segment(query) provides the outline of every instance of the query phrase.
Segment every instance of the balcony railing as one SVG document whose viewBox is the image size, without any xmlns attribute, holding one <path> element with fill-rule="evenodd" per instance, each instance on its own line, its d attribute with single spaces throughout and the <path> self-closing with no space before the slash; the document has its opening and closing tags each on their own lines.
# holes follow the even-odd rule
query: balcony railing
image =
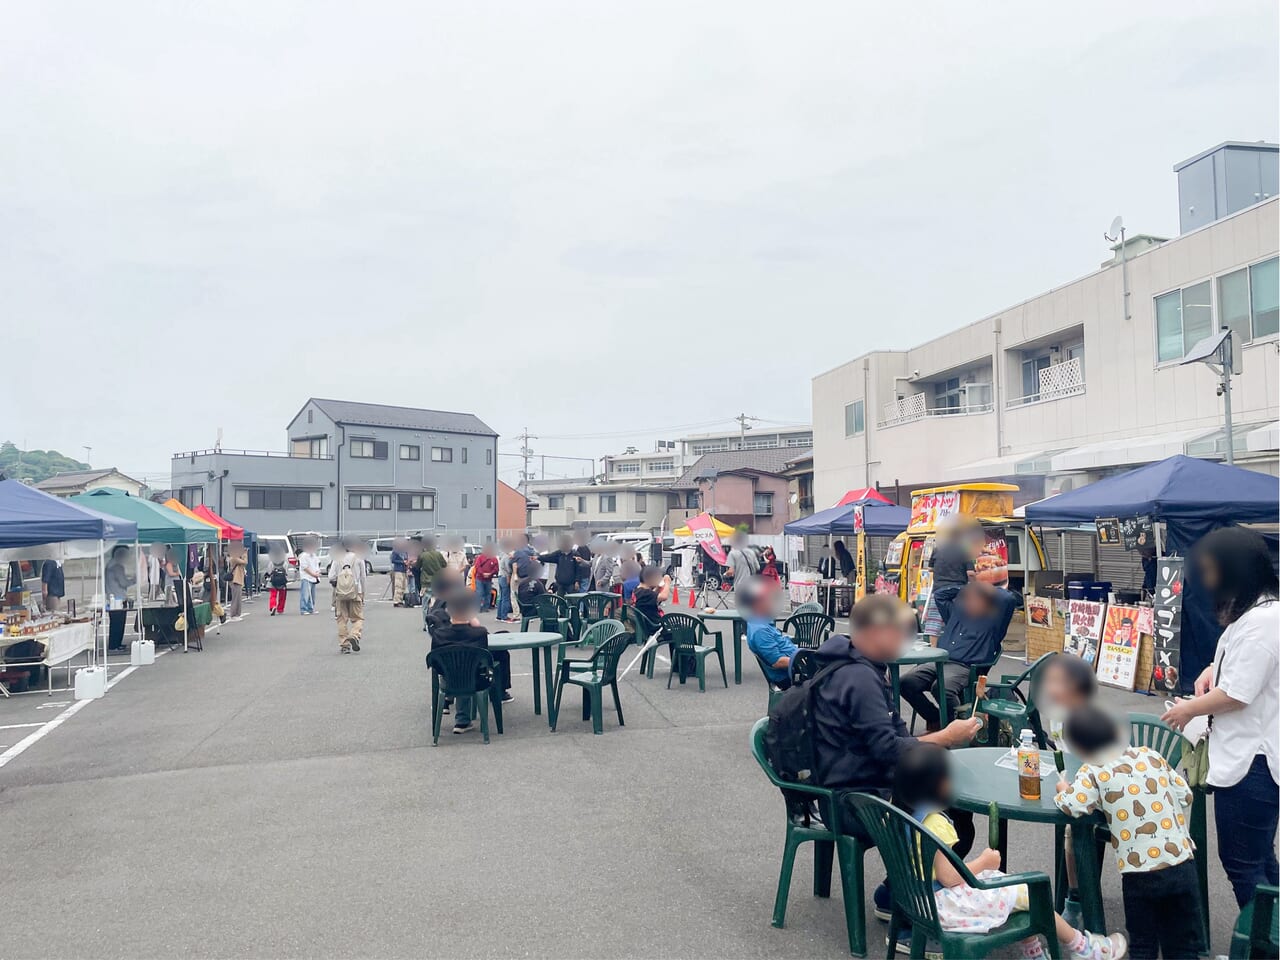
<svg viewBox="0 0 1280 960">
<path fill-rule="evenodd" d="M 277 451 L 238 449 L 219 449 L 218 448 L 175 453 L 172 459 L 191 458 L 202 456 L 222 455 L 231 456 L 247 456 L 277 458 L 319 460 L 334 460 L 333 455 L 318 455 Z"/>
<path fill-rule="evenodd" d="M 884 418 L 877 425 L 879 430 L 932 417 L 964 416 L 989 413 L 993 411 L 993 403 L 972 403 L 951 407 L 927 407 L 925 394 L 917 394 L 912 397 L 885 405 L 883 409 Z"/>
<path fill-rule="evenodd" d="M 1037 403 L 1083 394 L 1085 390 L 1084 374 L 1081 358 L 1077 357 L 1061 363 L 1052 365 L 1039 371 L 1039 390 L 1033 394 L 1008 400 L 1006 404 L 1006 409 L 1011 409 Z"/>
</svg>

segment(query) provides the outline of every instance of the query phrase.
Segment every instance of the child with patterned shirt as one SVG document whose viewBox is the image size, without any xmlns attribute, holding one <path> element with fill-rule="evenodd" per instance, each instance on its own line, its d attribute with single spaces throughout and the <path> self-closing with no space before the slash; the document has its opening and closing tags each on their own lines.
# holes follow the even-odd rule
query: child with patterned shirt
<svg viewBox="0 0 1280 960">
<path fill-rule="evenodd" d="M 1005 925 L 1012 913 L 1029 910 L 1029 888 L 1024 884 L 988 889 L 972 888 L 941 851 L 936 852 L 933 861 L 934 895 L 938 920 L 944 930 L 965 933 L 986 933 Z M 895 769 L 893 803 L 919 822 L 946 846 L 955 847 L 960 841 L 946 810 L 952 800 L 947 750 L 933 743 L 917 743 L 902 754 Z M 1056 937 L 1070 960 L 1118 960 L 1126 955 L 1126 939 L 1118 933 L 1103 936 L 1076 929 L 1055 913 Z M 999 852 L 989 847 L 965 863 L 979 880 L 1001 877 Z M 1045 955 L 1040 938 L 1034 936 L 1020 942 L 1023 958 L 1040 958 Z"/>
<path fill-rule="evenodd" d="M 1199 892 L 1192 845 L 1186 825 L 1193 794 L 1186 782 L 1157 751 L 1145 746 L 1127 746 L 1114 719 L 1097 707 L 1085 706 L 1070 713 L 1065 724 L 1065 738 L 1074 753 L 1085 760 L 1072 782 L 1058 781 L 1055 803 L 1064 813 L 1077 818 L 1100 810 L 1106 818 L 1121 879 L 1131 956 L 1138 960 L 1195 956 L 1200 939 Z"/>
</svg>

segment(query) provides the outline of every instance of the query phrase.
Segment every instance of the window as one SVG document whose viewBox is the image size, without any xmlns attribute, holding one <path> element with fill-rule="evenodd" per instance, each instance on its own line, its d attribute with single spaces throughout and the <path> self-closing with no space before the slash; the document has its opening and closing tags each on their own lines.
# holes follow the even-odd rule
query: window
<svg viewBox="0 0 1280 960">
<path fill-rule="evenodd" d="M 1047 353 L 1043 355 L 1028 357 L 1022 361 L 1022 398 L 1027 399 L 1034 399 L 1040 396 L 1040 382 L 1039 375 L 1041 370 L 1047 369 L 1050 365 L 1050 358 Z"/>
<path fill-rule="evenodd" d="M 700 505 L 700 493 L 697 491 L 686 491 L 684 509 L 699 509 Z"/>
<path fill-rule="evenodd" d="M 235 489 L 235 505 L 237 509 L 293 510 L 322 509 L 322 491 L 317 489 L 276 487 L 272 488 L 239 487 Z"/>
<path fill-rule="evenodd" d="M 785 446 L 791 448 L 806 448 L 813 445 L 813 441 L 812 434 L 803 434 L 801 435 L 787 437 L 785 440 Z"/>
<path fill-rule="evenodd" d="M 1066 346 L 1066 352 L 1067 360 L 1079 360 L 1080 376 L 1081 382 L 1085 381 L 1085 350 L 1083 342 Z"/>
<path fill-rule="evenodd" d="M 695 455 L 702 455 L 707 453 L 720 452 L 729 450 L 729 445 L 727 440 L 720 440 L 716 441 L 708 441 L 693 443 L 690 446 L 691 453 Z"/>
<path fill-rule="evenodd" d="M 452 448 L 438 447 L 431 447 L 431 462 L 453 462 L 453 452 Z"/>
<path fill-rule="evenodd" d="M 742 449 L 772 449 L 780 447 L 777 437 L 764 437 L 762 438 L 747 438 L 743 444 Z"/>
<path fill-rule="evenodd" d="M 641 471 L 641 464 L 637 461 L 622 461 L 613 463 L 613 473 L 621 475 L 639 475 Z"/>
<path fill-rule="evenodd" d="M 587 496 L 577 496 L 577 512 L 584 515 L 587 511 Z"/>
<path fill-rule="evenodd" d="M 652 473 L 669 472 L 674 471 L 674 461 L 670 459 L 658 460 L 649 461 L 646 466 L 647 471 Z"/>
<path fill-rule="evenodd" d="M 647 511 L 647 494 L 637 492 L 634 496 L 634 508 L 637 513 L 642 513 Z"/>
<path fill-rule="evenodd" d="M 769 492 L 764 493 L 755 493 L 753 497 L 753 512 L 755 516 L 773 516 L 773 493 Z"/>
<path fill-rule="evenodd" d="M 378 441 L 367 439 L 353 439 L 350 443 L 351 457 L 365 459 L 388 459 L 388 443 L 384 441 Z"/>
<path fill-rule="evenodd" d="M 1249 267 L 1252 310 L 1253 339 L 1276 335 L 1280 330 L 1280 259 L 1274 258 Z"/>
<path fill-rule="evenodd" d="M 485 509 L 492 509 L 493 504 L 492 501 L 492 495 L 486 493 L 486 498 Z"/>
<path fill-rule="evenodd" d="M 599 496 L 599 509 L 601 513 L 612 513 L 616 512 L 616 494 L 603 494 Z"/>
<path fill-rule="evenodd" d="M 312 409 L 308 409 L 307 414 L 307 420 L 308 424 L 313 423 L 313 416 L 314 412 Z"/>
<path fill-rule="evenodd" d="M 493 450 L 490 448 L 486 448 L 485 452 L 486 456 L 485 460 L 486 464 L 491 466 L 493 462 Z"/>
<path fill-rule="evenodd" d="M 547 498 L 549 509 L 564 509 L 564 495 L 549 495 Z"/>
<path fill-rule="evenodd" d="M 402 494 L 398 494 L 398 510 L 403 511 L 434 511 L 434 494 Z"/>
<path fill-rule="evenodd" d="M 180 503 L 189 508 L 193 508 L 204 503 L 204 490 L 202 486 L 187 486 L 180 489 L 178 498 Z"/>
<path fill-rule="evenodd" d="M 961 407 L 961 398 L 960 379 L 956 377 L 935 384 L 935 396 L 934 409 L 957 410 Z M 1048 362 L 1046 356 L 1045 361 L 1046 367 Z"/>
<path fill-rule="evenodd" d="M 390 510 L 392 505 L 392 498 L 390 494 L 349 493 L 349 510 Z"/>
<path fill-rule="evenodd" d="M 845 436 L 849 437 L 863 434 L 865 430 L 865 407 L 863 399 L 845 405 L 844 411 L 845 421 Z"/>
<path fill-rule="evenodd" d="M 465 464 L 468 463 L 468 448 L 464 447 L 461 450 L 461 463 Z"/>
<path fill-rule="evenodd" d="M 1210 280 L 1206 280 L 1194 285 L 1156 297 L 1155 306 L 1157 333 L 1157 361 L 1162 362 L 1176 360 L 1184 356 L 1190 348 L 1210 334 L 1214 328 Z"/>
<path fill-rule="evenodd" d="M 421 447 L 417 445 L 400 444 L 399 449 L 399 460 L 418 461 L 421 459 Z"/>
<path fill-rule="evenodd" d="M 316 459 L 328 456 L 328 436 L 307 437 L 291 439 L 290 456 Z"/>
<path fill-rule="evenodd" d="M 462 492 L 461 497 L 461 507 L 464 509 L 468 507 L 468 494 Z"/>
</svg>

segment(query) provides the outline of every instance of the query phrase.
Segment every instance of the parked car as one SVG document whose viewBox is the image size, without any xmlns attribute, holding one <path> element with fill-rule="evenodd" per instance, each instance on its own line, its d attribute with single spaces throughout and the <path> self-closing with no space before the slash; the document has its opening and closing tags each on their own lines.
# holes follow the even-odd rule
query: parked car
<svg viewBox="0 0 1280 960">
<path fill-rule="evenodd" d="M 332 561 L 331 548 L 327 546 L 322 546 L 317 549 L 316 554 L 317 562 L 322 578 L 328 577 Z"/>
<path fill-rule="evenodd" d="M 287 574 L 290 585 L 296 583 L 299 578 L 298 558 L 289 535 L 259 535 L 257 539 L 258 561 L 258 569 L 262 587 L 265 588 L 269 586 L 268 568 L 271 561 L 277 557 L 287 560 Z"/>
</svg>

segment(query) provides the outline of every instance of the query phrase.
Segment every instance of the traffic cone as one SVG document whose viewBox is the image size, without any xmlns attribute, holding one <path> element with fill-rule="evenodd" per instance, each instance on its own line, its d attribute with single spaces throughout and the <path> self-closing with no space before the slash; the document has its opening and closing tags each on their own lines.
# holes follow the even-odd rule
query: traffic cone
<svg viewBox="0 0 1280 960">
<path fill-rule="evenodd" d="M 691 588 L 688 593 L 688 606 L 691 610 L 695 607 L 695 603 L 696 595 L 695 591 Z"/>
<path fill-rule="evenodd" d="M 674 606 L 680 606 L 680 597 L 678 584 L 673 584 L 673 589 L 672 602 Z"/>
</svg>

